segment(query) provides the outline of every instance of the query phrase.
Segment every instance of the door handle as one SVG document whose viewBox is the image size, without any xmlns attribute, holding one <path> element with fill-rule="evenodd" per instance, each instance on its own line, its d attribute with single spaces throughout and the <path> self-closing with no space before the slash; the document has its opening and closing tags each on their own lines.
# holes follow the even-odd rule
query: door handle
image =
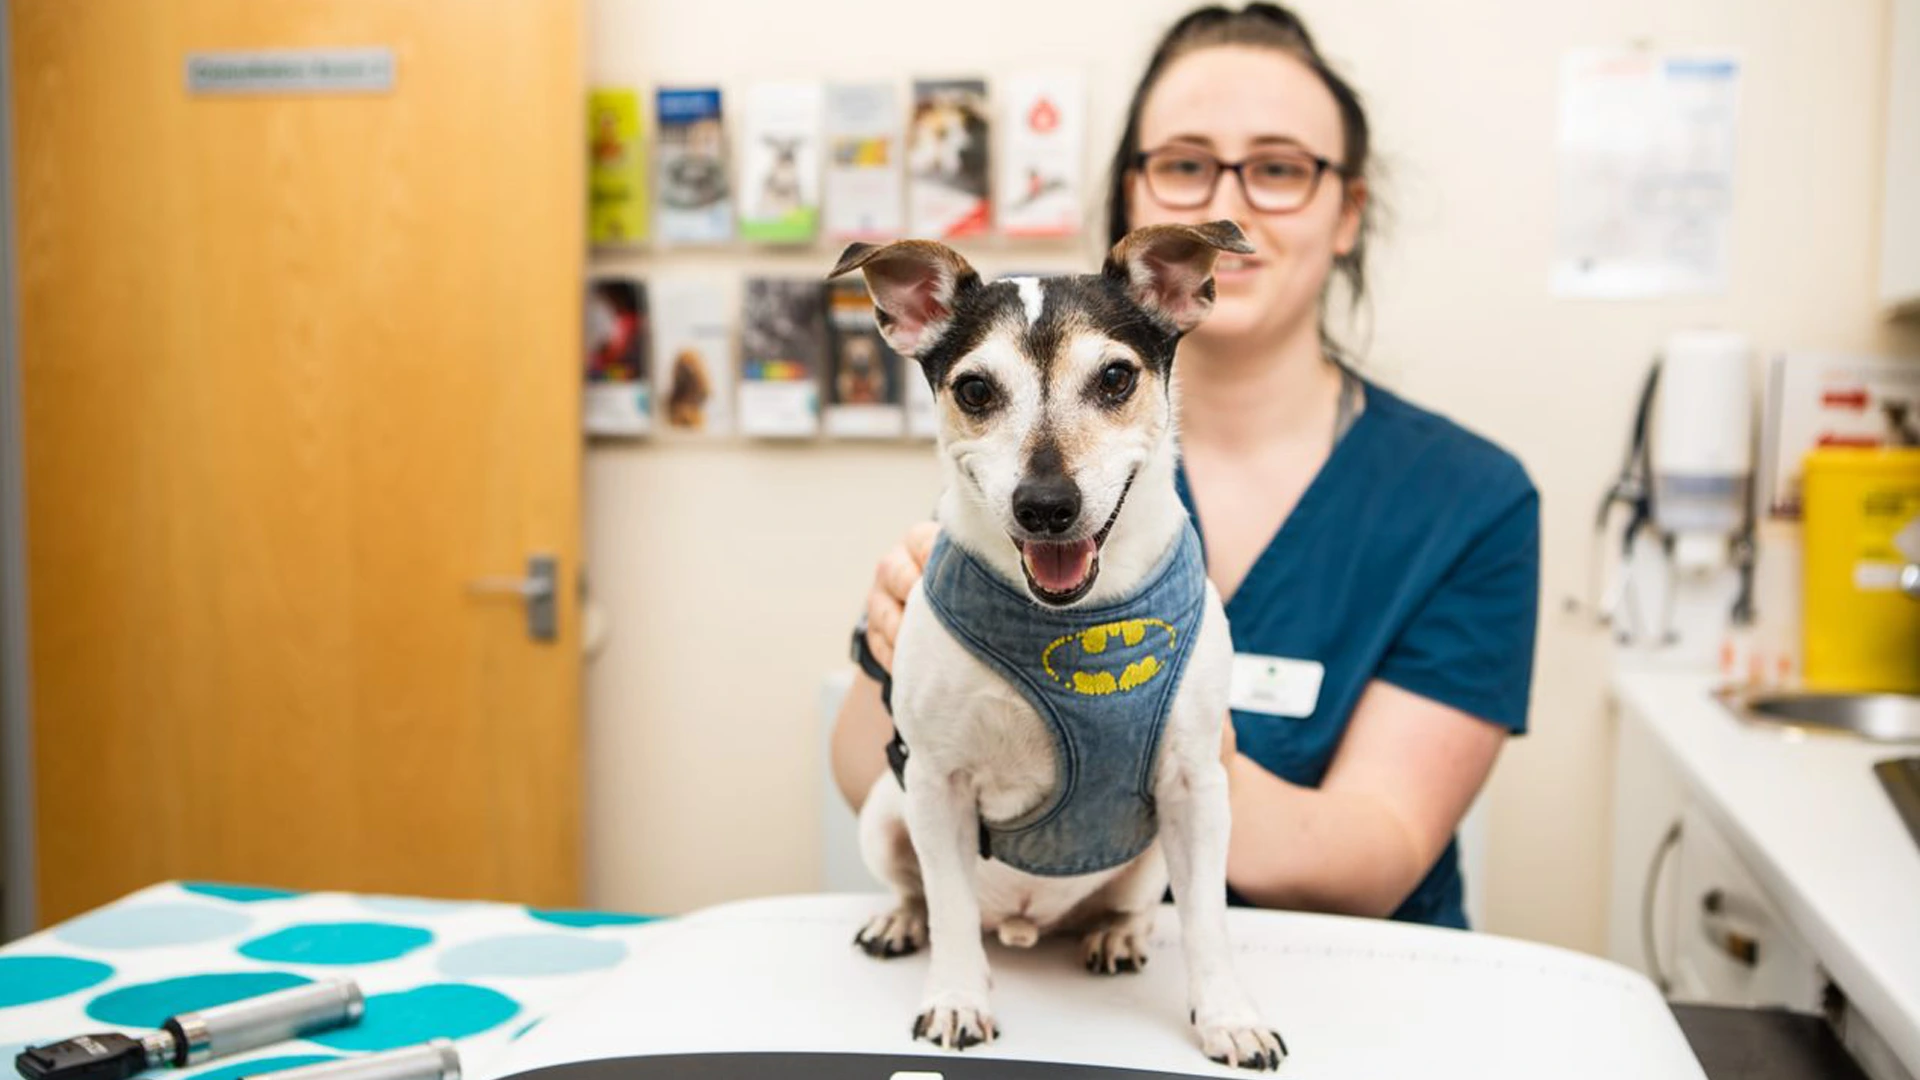
<svg viewBox="0 0 1920 1080">
<path fill-rule="evenodd" d="M 468 581 L 469 595 L 484 596 L 510 596 L 519 598 L 526 603 L 528 633 L 531 640 L 549 642 L 557 639 L 557 591 L 558 559 L 553 555 L 537 554 L 528 557 L 526 577 L 484 577 Z"/>
</svg>

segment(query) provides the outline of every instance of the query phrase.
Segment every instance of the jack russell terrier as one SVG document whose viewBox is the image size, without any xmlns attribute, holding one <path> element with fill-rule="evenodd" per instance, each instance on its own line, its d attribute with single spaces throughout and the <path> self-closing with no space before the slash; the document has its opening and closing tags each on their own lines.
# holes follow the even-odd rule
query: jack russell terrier
<svg viewBox="0 0 1920 1080">
<path fill-rule="evenodd" d="M 869 867 L 898 891 L 898 908 L 871 921 L 855 939 L 871 955 L 892 957 L 932 944 L 928 978 L 913 1035 L 958 1050 L 995 1038 L 983 930 L 1018 948 L 1054 930 L 1083 933 L 1085 966 L 1099 974 L 1139 970 L 1155 909 L 1171 879 L 1187 962 L 1190 1016 L 1203 1052 L 1214 1061 L 1255 1069 L 1277 1069 L 1286 1046 L 1261 1020 L 1233 967 L 1225 926 L 1229 801 L 1221 750 L 1233 653 L 1222 602 L 1205 575 L 1198 535 L 1176 492 L 1175 396 L 1171 377 L 1177 342 L 1212 309 L 1216 257 L 1253 251 L 1236 225 L 1225 223 L 1145 226 L 1120 240 L 1098 274 L 985 282 L 956 251 L 929 241 L 850 245 L 830 276 L 863 271 L 881 331 L 893 349 L 918 363 L 940 402 L 941 536 L 905 606 L 888 695 L 897 733 L 889 754 L 895 773 L 881 776 L 860 811 L 860 844 Z"/>
</svg>

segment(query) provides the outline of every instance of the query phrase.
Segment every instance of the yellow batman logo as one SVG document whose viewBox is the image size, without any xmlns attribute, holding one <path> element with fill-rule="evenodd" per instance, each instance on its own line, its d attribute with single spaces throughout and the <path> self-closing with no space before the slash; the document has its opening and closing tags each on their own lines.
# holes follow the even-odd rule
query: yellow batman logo
<svg viewBox="0 0 1920 1080">
<path fill-rule="evenodd" d="M 1177 643 L 1177 630 L 1164 620 L 1147 618 L 1118 621 L 1091 627 L 1052 641 L 1040 658 L 1049 680 L 1076 693 L 1093 696 L 1128 692 L 1153 680 L 1165 667 Z"/>
</svg>

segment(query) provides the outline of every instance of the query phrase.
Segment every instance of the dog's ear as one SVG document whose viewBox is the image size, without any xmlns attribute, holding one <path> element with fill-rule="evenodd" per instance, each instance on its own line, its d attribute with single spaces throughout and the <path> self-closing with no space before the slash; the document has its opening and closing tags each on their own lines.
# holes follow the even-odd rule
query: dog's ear
<svg viewBox="0 0 1920 1080">
<path fill-rule="evenodd" d="M 933 241 L 905 240 L 881 246 L 856 242 L 848 247 L 828 277 L 836 277 L 857 269 L 863 272 L 875 303 L 877 325 L 890 346 L 901 355 L 912 358 L 925 351 L 947 330 L 957 297 L 981 285 L 977 272 L 954 250 Z"/>
<path fill-rule="evenodd" d="M 1137 304 L 1178 333 L 1187 333 L 1200 323 L 1212 308 L 1215 295 L 1212 269 L 1220 251 L 1249 254 L 1255 251 L 1236 224 L 1222 220 L 1199 225 L 1166 224 L 1146 226 L 1128 233 L 1111 249 L 1103 269 L 1104 275 L 1120 283 Z"/>
</svg>

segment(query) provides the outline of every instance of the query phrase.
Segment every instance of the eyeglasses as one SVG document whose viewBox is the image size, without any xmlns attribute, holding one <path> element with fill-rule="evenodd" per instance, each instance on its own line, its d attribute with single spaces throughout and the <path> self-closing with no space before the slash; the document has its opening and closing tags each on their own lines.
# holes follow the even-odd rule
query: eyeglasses
<svg viewBox="0 0 1920 1080">
<path fill-rule="evenodd" d="M 1263 213 L 1284 213 L 1298 210 L 1312 199 L 1325 172 L 1345 175 L 1342 166 L 1301 149 L 1275 149 L 1257 153 L 1237 162 L 1226 162 L 1196 147 L 1174 145 L 1136 154 L 1134 166 L 1142 171 L 1149 194 L 1166 209 L 1199 209 L 1212 201 L 1222 172 L 1234 172 L 1249 207 Z"/>
</svg>

